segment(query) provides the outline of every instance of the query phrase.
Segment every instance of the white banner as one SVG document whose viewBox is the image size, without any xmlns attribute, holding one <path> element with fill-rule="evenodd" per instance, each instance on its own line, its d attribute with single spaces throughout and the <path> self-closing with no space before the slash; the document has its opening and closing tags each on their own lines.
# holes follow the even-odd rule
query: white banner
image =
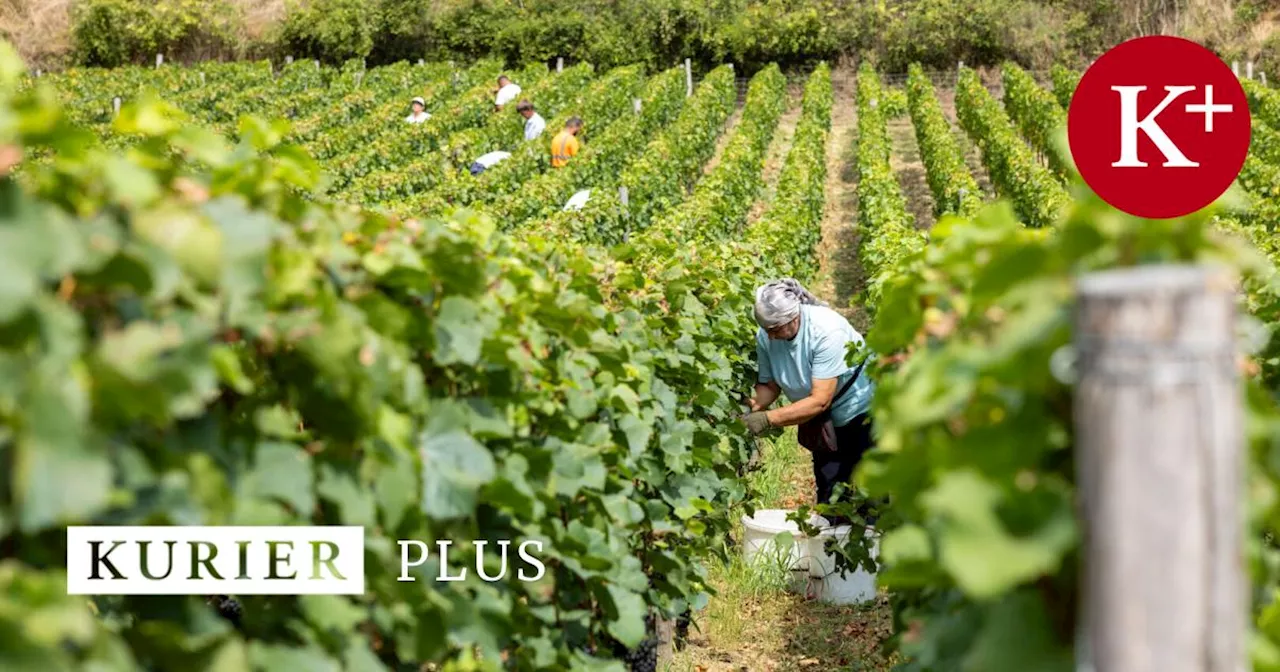
<svg viewBox="0 0 1280 672">
<path fill-rule="evenodd" d="M 305 594 L 360 595 L 365 591 L 364 562 L 364 528 L 357 526 L 97 526 L 68 528 L 68 595 L 301 595 Z"/>
</svg>

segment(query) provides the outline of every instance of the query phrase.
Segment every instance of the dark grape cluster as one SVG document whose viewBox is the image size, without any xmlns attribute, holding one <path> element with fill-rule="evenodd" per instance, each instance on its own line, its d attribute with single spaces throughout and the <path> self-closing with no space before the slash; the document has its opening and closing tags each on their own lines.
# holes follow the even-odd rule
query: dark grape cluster
<svg viewBox="0 0 1280 672">
<path fill-rule="evenodd" d="M 232 597 L 224 595 L 218 595 L 209 597 L 207 601 L 216 608 L 220 616 L 226 619 L 233 624 L 236 628 L 240 628 L 242 615 L 242 607 L 240 602 Z"/>
<path fill-rule="evenodd" d="M 656 631 L 655 617 L 651 614 L 646 619 L 646 638 L 634 649 L 627 650 L 619 644 L 617 648 L 617 657 L 622 660 L 630 672 L 656 672 L 658 661 L 658 639 Z"/>
<path fill-rule="evenodd" d="M 692 619 L 692 609 L 685 611 L 678 616 L 676 620 L 673 646 L 677 650 L 683 650 L 687 642 L 689 630 Z"/>
</svg>

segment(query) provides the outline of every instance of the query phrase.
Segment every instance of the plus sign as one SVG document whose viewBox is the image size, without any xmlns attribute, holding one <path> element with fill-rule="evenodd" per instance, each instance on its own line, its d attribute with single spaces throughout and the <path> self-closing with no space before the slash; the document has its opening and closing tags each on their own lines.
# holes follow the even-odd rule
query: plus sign
<svg viewBox="0 0 1280 672">
<path fill-rule="evenodd" d="M 1205 85 L 1205 100 L 1203 104 L 1189 104 L 1184 107 L 1187 113 L 1200 113 L 1205 115 L 1205 132 L 1213 132 L 1213 114 L 1220 112 L 1229 112 L 1233 111 L 1233 105 L 1227 104 L 1214 105 L 1213 100 L 1213 85 Z"/>
</svg>

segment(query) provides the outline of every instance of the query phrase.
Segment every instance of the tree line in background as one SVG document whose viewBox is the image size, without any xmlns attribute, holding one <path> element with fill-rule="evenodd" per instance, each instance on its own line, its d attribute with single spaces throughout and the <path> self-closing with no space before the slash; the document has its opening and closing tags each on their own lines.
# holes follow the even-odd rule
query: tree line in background
<svg viewBox="0 0 1280 672">
<path fill-rule="evenodd" d="M 770 62 L 792 67 L 852 54 L 875 54 L 882 71 L 904 71 L 909 62 L 948 68 L 959 60 L 980 66 L 1011 60 L 1038 69 L 1059 62 L 1078 66 L 1115 43 L 1139 34 L 1173 32 L 1201 42 L 1230 59 L 1252 59 L 1274 72 L 1280 57 L 1280 36 L 1267 30 L 1280 13 L 1280 0 L 1046 0 L 579 0 L 332 0 L 288 1 L 268 28 L 255 24 L 243 3 L 225 0 L 76 0 L 71 11 L 69 52 L 52 58 L 64 64 L 111 66 L 152 61 L 156 52 L 178 61 L 296 56 L 334 63 L 363 56 L 372 66 L 404 59 L 470 59 L 485 55 L 501 56 L 511 63 L 554 60 L 587 61 L 601 67 L 640 62 L 657 69 L 689 57 L 701 65 L 733 61 L 749 73 Z"/>
</svg>

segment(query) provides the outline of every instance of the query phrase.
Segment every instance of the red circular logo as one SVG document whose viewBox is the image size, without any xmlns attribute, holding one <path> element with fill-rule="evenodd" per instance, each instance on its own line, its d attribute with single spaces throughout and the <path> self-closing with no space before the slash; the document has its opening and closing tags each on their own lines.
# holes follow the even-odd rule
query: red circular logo
<svg viewBox="0 0 1280 672">
<path fill-rule="evenodd" d="M 1129 40 L 1104 53 L 1084 74 L 1072 98 L 1068 113 L 1068 137 L 1073 159 L 1085 182 L 1106 202 L 1131 215 L 1155 219 L 1179 217 L 1200 210 L 1220 197 L 1237 177 L 1245 161 L 1251 137 L 1250 115 L 1244 91 L 1232 70 L 1209 50 L 1184 38 L 1153 36 Z"/>
</svg>

